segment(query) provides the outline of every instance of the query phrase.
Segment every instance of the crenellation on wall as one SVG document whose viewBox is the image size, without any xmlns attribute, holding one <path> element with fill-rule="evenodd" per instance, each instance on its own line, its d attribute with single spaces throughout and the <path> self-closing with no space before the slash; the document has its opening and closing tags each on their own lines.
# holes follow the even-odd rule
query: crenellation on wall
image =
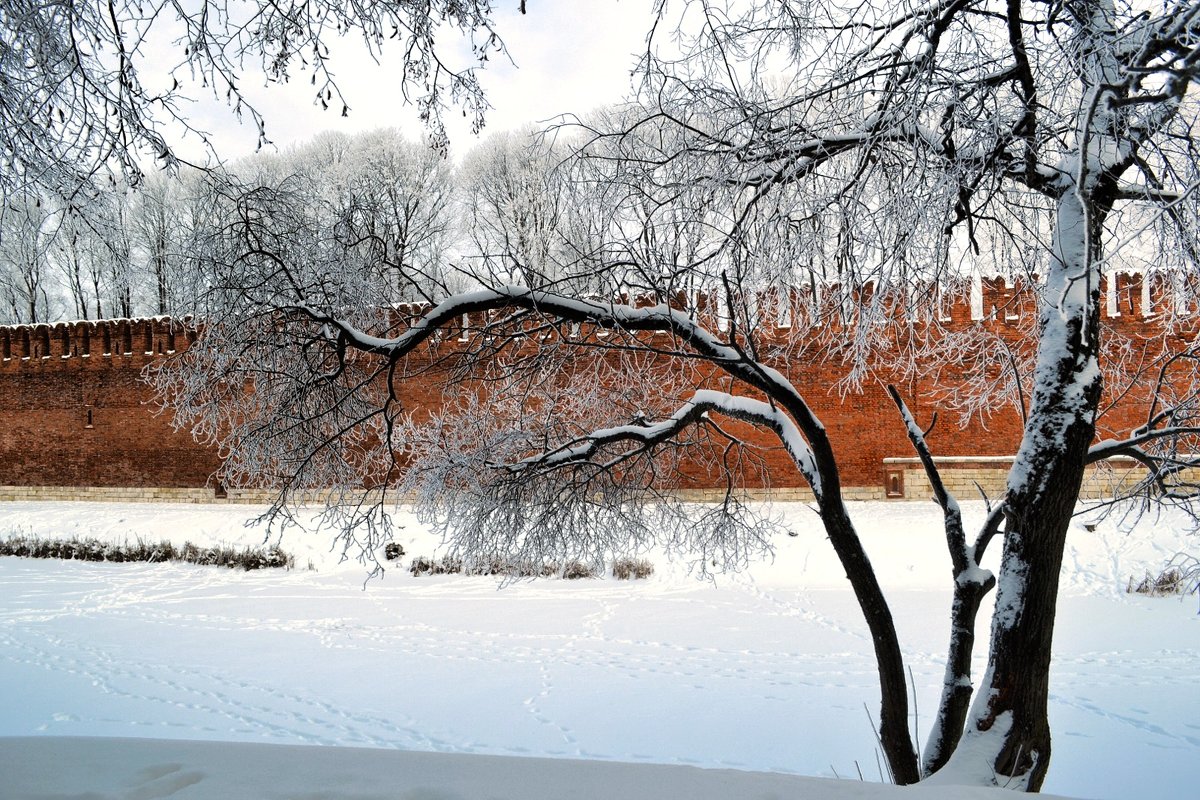
<svg viewBox="0 0 1200 800">
<path fill-rule="evenodd" d="M 80 357 L 118 367 L 129 366 L 125 359 L 140 363 L 184 349 L 197 335 L 191 319 L 175 320 L 163 317 L 0 326 L 0 369 L 39 367 L 47 369 Z M 908 290 L 894 301 L 893 312 L 920 323 L 921 316 L 912 305 L 913 301 L 928 307 L 939 327 L 952 331 L 979 324 L 1003 332 L 1036 320 L 1037 277 L 981 277 L 973 290 L 970 279 L 949 280 L 928 289 Z M 874 286 L 856 290 L 847 298 L 838 284 L 814 287 L 775 288 L 762 292 L 754 302 L 770 335 L 784 336 L 807 325 L 835 326 L 853 321 L 849 310 L 875 296 Z M 1169 310 L 1184 315 L 1195 312 L 1192 288 L 1177 286 L 1170 275 L 1121 272 L 1102 279 L 1102 317 L 1127 323 L 1134 317 L 1141 325 Z M 718 330 L 728 326 L 724 295 L 678 292 L 669 299 L 672 309 L 695 309 L 701 320 Z M 400 303 L 389 309 L 388 324 L 398 332 L 430 308 L 429 303 Z M 462 324 L 445 329 L 443 343 L 466 342 L 463 330 L 478 331 L 489 322 L 483 311 L 465 315 Z M 978 291 L 982 314 L 973 313 L 971 294 Z M 633 305 L 647 305 L 651 298 L 634 298 Z M 620 297 L 619 302 L 630 302 L 630 297 Z"/>
<path fill-rule="evenodd" d="M 0 326 L 0 370 L 64 368 L 77 359 L 84 360 L 94 367 L 106 366 L 118 368 L 142 367 L 152 359 L 173 354 L 195 340 L 196 332 L 188 320 L 180 321 L 165 317 L 64 322 L 46 324 Z"/>
</svg>

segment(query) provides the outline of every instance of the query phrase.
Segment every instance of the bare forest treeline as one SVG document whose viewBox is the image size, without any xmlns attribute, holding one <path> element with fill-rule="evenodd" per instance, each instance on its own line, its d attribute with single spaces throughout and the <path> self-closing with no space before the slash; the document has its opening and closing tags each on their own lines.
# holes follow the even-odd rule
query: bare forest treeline
<svg viewBox="0 0 1200 800">
<path fill-rule="evenodd" d="M 477 146 L 456 166 L 423 142 L 410 141 L 393 128 L 352 135 L 328 132 L 278 154 L 261 153 L 221 170 L 177 169 L 146 174 L 135 189 L 113 177 L 103 192 L 66 201 L 60 196 L 27 192 L 8 197 L 0 221 L 0 324 L 34 324 L 60 321 L 193 314 L 197 298 L 211 285 L 211 268 L 246 202 L 290 225 L 292 234 L 321 237 L 336 268 L 361 272 L 378 281 L 382 300 L 396 302 L 424 300 L 470 286 L 463 263 L 485 262 L 516 276 L 543 269 L 553 255 L 565 188 L 554 167 L 565 149 L 532 130 L 494 134 Z"/>
</svg>

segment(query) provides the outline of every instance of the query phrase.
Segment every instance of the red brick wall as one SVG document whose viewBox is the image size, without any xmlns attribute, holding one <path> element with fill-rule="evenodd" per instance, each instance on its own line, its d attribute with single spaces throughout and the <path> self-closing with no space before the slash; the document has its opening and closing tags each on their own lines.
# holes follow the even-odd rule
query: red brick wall
<svg viewBox="0 0 1200 800">
<path fill-rule="evenodd" d="M 155 414 L 140 374 L 145 365 L 176 347 L 187 347 L 186 337 L 172 335 L 164 321 L 139 320 L 100 323 L 77 323 L 0 329 L 0 486 L 203 487 L 219 463 L 214 452 L 197 446 L 189 434 L 171 431 L 169 416 Z"/>
<path fill-rule="evenodd" d="M 160 319 L 32 326 L 0 327 L 0 486 L 204 487 L 218 464 L 214 451 L 198 446 L 188 434 L 171 431 L 168 415 L 156 415 L 140 373 L 147 364 L 187 345 L 189 340 Z M 880 487 L 884 481 L 884 459 L 914 455 L 882 385 L 874 384 L 843 396 L 831 388 L 841 376 L 841 367 L 813 359 L 794 358 L 777 366 L 795 382 L 829 431 L 847 486 Z M 928 438 L 936 456 L 1001 456 L 1014 454 L 1021 435 L 1020 417 L 1013 409 L 999 409 L 987 419 L 960 430 L 957 421 L 944 417 Z M 948 298 L 944 314 L 948 328 L 983 324 L 1021 347 L 1020 327 L 1033 312 L 1030 294 L 1007 288 L 1003 280 L 985 280 L 983 286 L 984 321 L 972 322 L 968 297 L 962 294 Z M 1162 330 L 1156 316 L 1143 312 L 1140 275 L 1120 275 L 1118 279 L 1118 315 L 1103 314 L 1111 334 L 1147 341 Z M 932 418 L 932 380 L 900 382 L 900 390 L 922 425 Z M 802 486 L 800 478 L 781 448 L 765 453 L 772 487 Z M 1123 399 L 1107 418 L 1118 427 L 1128 427 L 1144 414 L 1149 399 L 1144 389 Z M 438 398 L 441 387 L 425 378 L 406 395 Z M 694 487 L 719 486 L 714 476 L 694 467 L 687 476 Z M 1160 281 L 1153 286 L 1156 304 L 1162 304 L 1167 288 Z M 767 445 L 770 439 L 744 428 L 738 432 Z M 460 346 L 450 336 L 443 347 Z"/>
</svg>

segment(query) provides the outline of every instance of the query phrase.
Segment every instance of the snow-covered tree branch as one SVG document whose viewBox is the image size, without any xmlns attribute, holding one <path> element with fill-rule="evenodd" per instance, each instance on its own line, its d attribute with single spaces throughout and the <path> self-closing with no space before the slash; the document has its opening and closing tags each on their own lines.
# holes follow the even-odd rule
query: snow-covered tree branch
<svg viewBox="0 0 1200 800">
<path fill-rule="evenodd" d="M 311 83 L 314 102 L 343 115 L 350 109 L 329 66 L 330 45 L 343 36 L 352 34 L 373 58 L 395 50 L 405 79 L 397 83 L 404 97 L 415 104 L 437 147 L 446 148 L 443 114 L 457 106 L 480 129 L 487 104 L 475 70 L 490 58 L 506 53 L 493 27 L 490 3 L 437 0 L 418 4 L 313 0 L 260 3 L 213 2 L 146 4 L 124 0 L 73 2 L 7 2 L 0 19 L 0 88 L 6 100 L 0 106 L 0 144 L 3 150 L 0 191 L 5 198 L 27 192 L 45 193 L 71 204 L 91 196 L 115 172 L 137 185 L 149 158 L 175 166 L 180 135 L 208 145 L 210 136 L 188 115 L 188 104 L 207 97 L 227 105 L 230 114 L 251 124 L 260 146 L 269 142 L 268 123 L 242 87 L 259 79 L 278 84 L 300 76 Z"/>
</svg>

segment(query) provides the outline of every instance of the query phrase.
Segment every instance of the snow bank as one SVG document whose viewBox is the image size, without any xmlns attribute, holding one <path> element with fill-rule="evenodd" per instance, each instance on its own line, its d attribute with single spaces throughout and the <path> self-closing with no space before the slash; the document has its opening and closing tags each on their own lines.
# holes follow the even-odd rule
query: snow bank
<svg viewBox="0 0 1200 800">
<path fill-rule="evenodd" d="M 0 739 L 0 775 L 4 775 L 3 797 L 13 800 L 43 800 L 47 798 L 174 798 L 178 800 L 250 800 L 254 798 L 294 798 L 298 800 L 722 800 L 752 800 L 789 797 L 816 800 L 995 800 L 1012 795 L 998 790 L 957 787 L 900 788 L 854 781 L 836 781 L 785 775 L 673 766 L 524 758 L 455 755 L 342 748 L 317 748 L 185 741 L 55 738 Z"/>
</svg>

